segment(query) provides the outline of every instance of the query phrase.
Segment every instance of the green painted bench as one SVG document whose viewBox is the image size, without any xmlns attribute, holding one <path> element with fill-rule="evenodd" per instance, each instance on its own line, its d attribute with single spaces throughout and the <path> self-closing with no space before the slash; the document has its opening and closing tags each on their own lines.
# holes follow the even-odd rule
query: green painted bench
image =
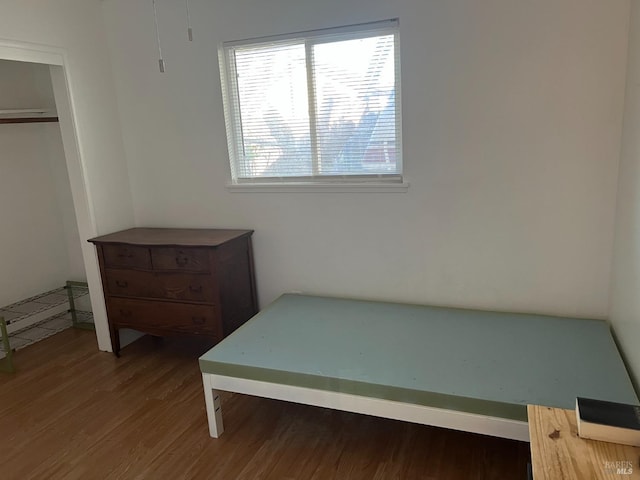
<svg viewBox="0 0 640 480">
<path fill-rule="evenodd" d="M 229 391 L 361 413 L 472 432 L 528 441 L 527 403 L 573 409 L 576 396 L 628 403 L 639 403 L 606 321 L 525 314 L 503 313 L 287 294 L 282 296 L 239 329 L 200 358 L 211 437 L 217 437 L 223 432 L 222 413 L 218 391 Z"/>
</svg>

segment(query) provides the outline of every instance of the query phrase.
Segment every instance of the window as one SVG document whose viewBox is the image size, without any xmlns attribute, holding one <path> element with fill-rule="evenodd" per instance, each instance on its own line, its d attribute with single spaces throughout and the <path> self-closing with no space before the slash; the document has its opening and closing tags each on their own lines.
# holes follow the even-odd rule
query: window
<svg viewBox="0 0 640 480">
<path fill-rule="evenodd" d="M 259 183 L 402 182 L 398 20 L 235 42 L 223 43 L 219 53 L 229 150 L 233 183 Z"/>
</svg>

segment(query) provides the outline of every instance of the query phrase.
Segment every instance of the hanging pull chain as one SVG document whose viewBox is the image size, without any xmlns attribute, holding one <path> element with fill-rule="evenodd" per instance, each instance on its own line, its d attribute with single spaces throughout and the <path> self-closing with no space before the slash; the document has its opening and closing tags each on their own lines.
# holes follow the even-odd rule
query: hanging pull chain
<svg viewBox="0 0 640 480">
<path fill-rule="evenodd" d="M 188 31 L 188 35 L 189 41 L 193 41 L 193 33 L 191 25 L 190 13 L 189 8 L 189 0 L 185 0 L 186 6 L 187 21 Z"/>
<path fill-rule="evenodd" d="M 165 66 L 162 54 L 160 39 L 158 20 L 156 6 L 156 1 L 152 0 L 154 17 L 156 34 L 157 43 L 159 55 L 159 60 L 158 60 L 160 72 L 163 73 L 165 72 Z"/>
</svg>

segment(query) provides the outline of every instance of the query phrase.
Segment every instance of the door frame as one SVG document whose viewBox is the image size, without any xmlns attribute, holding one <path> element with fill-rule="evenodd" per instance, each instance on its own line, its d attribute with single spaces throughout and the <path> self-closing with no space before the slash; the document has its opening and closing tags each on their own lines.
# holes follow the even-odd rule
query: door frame
<svg viewBox="0 0 640 480">
<path fill-rule="evenodd" d="M 44 64 L 49 66 L 61 133 L 66 163 L 71 189 L 78 231 L 81 241 L 82 254 L 86 273 L 95 325 L 98 348 L 104 351 L 112 351 L 102 286 L 97 257 L 95 250 L 86 240 L 98 235 L 90 188 L 87 180 L 86 169 L 83 153 L 83 137 L 76 121 L 77 116 L 74 104 L 74 92 L 73 83 L 68 66 L 67 51 L 58 47 L 0 39 L 0 60 L 6 60 Z"/>
</svg>

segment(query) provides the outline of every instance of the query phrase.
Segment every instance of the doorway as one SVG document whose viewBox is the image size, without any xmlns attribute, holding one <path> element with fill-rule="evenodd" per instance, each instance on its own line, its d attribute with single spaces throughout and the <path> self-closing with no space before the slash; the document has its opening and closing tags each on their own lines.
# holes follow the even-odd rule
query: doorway
<svg viewBox="0 0 640 480">
<path fill-rule="evenodd" d="M 66 171 L 70 196 L 69 201 L 71 212 L 67 212 L 67 222 L 75 223 L 71 229 L 71 237 L 77 232 L 78 243 L 72 248 L 75 264 L 74 269 L 82 268 L 89 287 L 91 308 L 94 318 L 98 348 L 105 351 L 111 351 L 111 347 L 99 271 L 95 251 L 85 240 L 98 235 L 87 186 L 84 164 L 81 154 L 81 138 L 75 120 L 73 102 L 72 87 L 66 65 L 66 55 L 64 50 L 53 47 L 0 41 L 0 60 L 36 64 L 48 68 L 57 116 L 59 120 L 59 139 L 61 143 Z"/>
</svg>

